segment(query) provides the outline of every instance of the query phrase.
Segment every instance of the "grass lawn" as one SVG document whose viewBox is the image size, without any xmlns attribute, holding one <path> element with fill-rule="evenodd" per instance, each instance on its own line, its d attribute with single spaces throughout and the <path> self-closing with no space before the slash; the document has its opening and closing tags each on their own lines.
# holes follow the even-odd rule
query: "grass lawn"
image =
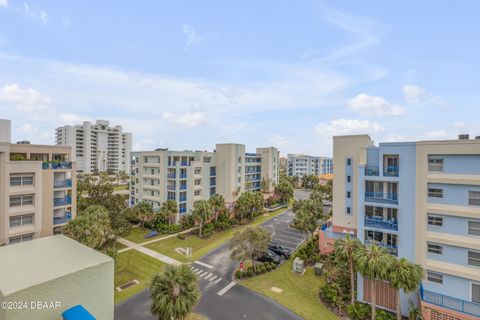
<svg viewBox="0 0 480 320">
<path fill-rule="evenodd" d="M 219 246 L 232 237 L 235 232 L 245 229 L 246 227 L 258 225 L 284 212 L 287 208 L 281 208 L 266 215 L 262 215 L 256 218 L 255 221 L 247 225 L 239 226 L 222 232 L 218 232 L 205 239 L 200 238 L 196 236 L 191 236 L 184 240 L 174 237 L 156 242 L 146 245 L 147 248 L 151 249 L 180 261 L 185 261 L 185 255 L 180 254 L 175 251 L 175 248 L 180 247 L 192 247 L 192 261 L 196 260 L 215 248 Z"/>
<path fill-rule="evenodd" d="M 185 319 L 186 320 L 207 320 L 209 319 L 201 315 L 193 313 L 189 314 Z"/>
<path fill-rule="evenodd" d="M 163 268 L 165 264 L 140 252 L 133 250 L 132 250 L 119 254 L 115 263 L 115 287 L 127 283 L 127 282 L 135 279 L 141 282 L 120 292 L 115 290 L 115 303 L 118 303 L 128 298 L 141 291 L 146 287 L 149 286 L 152 276 Z"/>
<path fill-rule="evenodd" d="M 115 191 L 127 190 L 128 189 L 128 185 L 126 184 L 122 184 L 124 185 L 114 185 L 113 190 L 114 188 L 114 192 Z"/>
<path fill-rule="evenodd" d="M 282 265 L 279 269 L 256 277 L 241 281 L 240 284 L 260 293 L 278 302 L 307 320 L 338 320 L 337 316 L 326 308 L 319 299 L 319 289 L 324 283 L 324 279 L 314 275 L 313 268 L 308 268 L 304 275 L 298 275 L 291 272 L 292 266 L 292 260 L 290 259 Z M 280 294 L 271 290 L 272 286 L 283 290 Z"/>
<path fill-rule="evenodd" d="M 121 250 L 122 249 L 127 248 L 127 246 L 117 241 L 116 244 L 116 246 L 117 250 Z"/>
<path fill-rule="evenodd" d="M 139 227 L 133 227 L 128 235 L 123 237 L 124 238 L 132 242 L 136 243 L 140 243 L 154 239 L 159 236 L 161 236 L 161 234 L 160 234 L 155 237 L 147 239 L 143 237 L 152 231 L 148 229 L 143 230 Z"/>
</svg>

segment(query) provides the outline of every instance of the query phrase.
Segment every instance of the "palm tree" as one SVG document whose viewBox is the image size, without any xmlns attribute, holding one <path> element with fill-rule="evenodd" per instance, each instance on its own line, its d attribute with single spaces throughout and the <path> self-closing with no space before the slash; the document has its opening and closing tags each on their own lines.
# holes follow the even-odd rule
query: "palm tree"
<svg viewBox="0 0 480 320">
<path fill-rule="evenodd" d="M 164 218 L 168 220 L 168 224 L 172 224 L 177 215 L 178 211 L 178 209 L 176 201 L 172 200 L 167 200 L 167 201 L 163 203 L 160 212 Z"/>
<path fill-rule="evenodd" d="M 376 320 L 376 291 L 375 282 L 378 280 L 386 280 L 391 266 L 393 257 L 385 252 L 384 249 L 376 245 L 370 245 L 366 246 L 360 246 L 358 250 L 354 253 L 355 262 L 360 273 L 364 278 L 370 279 L 371 283 L 370 290 L 372 309 L 372 320 Z"/>
<path fill-rule="evenodd" d="M 215 222 L 217 222 L 219 215 L 226 209 L 225 204 L 225 200 L 223 196 L 219 194 L 214 194 L 214 195 L 210 197 L 208 201 L 210 205 L 213 210 L 215 217 Z"/>
<path fill-rule="evenodd" d="M 143 201 L 141 202 L 140 202 L 134 206 L 133 211 L 135 215 L 141 222 L 141 227 L 143 231 L 145 223 L 149 221 L 154 217 L 155 213 L 152 207 L 149 203 Z"/>
<path fill-rule="evenodd" d="M 345 239 L 335 241 L 334 245 L 335 255 L 341 259 L 347 262 L 349 266 L 351 291 L 351 304 L 355 304 L 355 276 L 354 255 L 361 245 L 361 244 L 356 238 L 351 238 L 349 234 L 346 234 Z"/>
<path fill-rule="evenodd" d="M 254 216 L 256 212 L 260 212 L 263 208 L 263 195 L 259 192 L 253 192 L 249 191 L 241 194 L 237 200 L 235 206 L 235 211 L 237 216 L 239 216 L 242 221 L 249 216 L 253 220 Z"/>
<path fill-rule="evenodd" d="M 241 232 L 236 232 L 232 238 L 230 239 L 229 246 L 232 250 L 231 254 L 231 258 L 235 260 L 240 261 L 247 259 L 251 259 L 254 271 L 256 271 L 255 262 L 256 258 L 260 256 L 266 252 L 269 244 L 271 240 L 271 236 L 266 230 L 261 227 L 250 227 Z"/>
<path fill-rule="evenodd" d="M 416 292 L 419 289 L 421 281 L 423 277 L 423 269 L 420 265 L 409 262 L 406 258 L 403 257 L 399 259 L 393 259 L 390 271 L 389 270 L 388 279 L 392 287 L 397 291 L 397 319 L 401 320 L 402 316 L 401 315 L 400 290 L 402 290 L 406 293 Z"/>
<path fill-rule="evenodd" d="M 200 294 L 196 284 L 198 279 L 186 264 L 178 266 L 167 265 L 163 272 L 157 274 L 153 277 L 150 289 L 150 295 L 152 300 L 151 311 L 157 316 L 159 320 L 181 320 L 191 313 L 193 307 L 199 300 Z"/>
<path fill-rule="evenodd" d="M 206 200 L 199 200 L 195 202 L 194 207 L 192 214 L 195 220 L 199 222 L 199 237 L 202 237 L 202 232 L 203 226 L 206 221 L 211 218 L 212 214 L 212 210 L 210 205 L 208 201 Z"/>
</svg>

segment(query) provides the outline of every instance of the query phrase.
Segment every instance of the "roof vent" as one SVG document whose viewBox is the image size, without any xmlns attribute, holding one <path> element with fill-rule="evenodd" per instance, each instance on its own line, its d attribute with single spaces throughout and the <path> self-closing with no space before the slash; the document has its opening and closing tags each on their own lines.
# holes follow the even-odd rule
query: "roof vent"
<svg viewBox="0 0 480 320">
<path fill-rule="evenodd" d="M 459 134 L 458 137 L 459 140 L 468 140 L 469 138 L 469 134 Z"/>
</svg>

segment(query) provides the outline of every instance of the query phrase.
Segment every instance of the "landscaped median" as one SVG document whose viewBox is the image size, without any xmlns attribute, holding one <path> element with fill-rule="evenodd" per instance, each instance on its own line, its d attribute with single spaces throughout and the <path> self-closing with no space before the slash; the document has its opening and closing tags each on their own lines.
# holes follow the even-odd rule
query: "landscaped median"
<svg viewBox="0 0 480 320">
<path fill-rule="evenodd" d="M 320 289 L 324 284 L 324 278 L 314 275 L 313 267 L 308 267 L 303 275 L 300 275 L 292 272 L 292 257 L 276 270 L 256 276 L 247 280 L 243 280 L 239 283 L 278 302 L 307 320 L 338 320 L 338 317 L 327 308 L 319 299 L 319 293 Z"/>
<path fill-rule="evenodd" d="M 186 261 L 185 255 L 178 252 L 174 249 L 190 247 L 192 248 L 192 261 L 194 261 L 221 245 L 231 238 L 235 232 L 244 230 L 245 228 L 258 225 L 286 211 L 288 208 L 281 208 L 272 212 L 260 215 L 253 222 L 246 225 L 238 226 L 221 232 L 217 232 L 206 238 L 199 238 L 198 236 L 194 235 L 187 236 L 186 239 L 181 239 L 177 237 L 173 237 L 168 239 L 162 240 L 146 245 L 145 247 L 153 250 L 180 261 Z"/>
</svg>

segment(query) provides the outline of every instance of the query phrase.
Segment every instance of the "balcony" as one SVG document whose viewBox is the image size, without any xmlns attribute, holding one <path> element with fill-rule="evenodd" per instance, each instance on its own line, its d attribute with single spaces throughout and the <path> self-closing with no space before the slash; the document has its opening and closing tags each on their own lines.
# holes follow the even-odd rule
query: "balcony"
<svg viewBox="0 0 480 320">
<path fill-rule="evenodd" d="M 54 188 L 71 188 L 72 186 L 72 180 L 70 179 L 67 179 L 63 180 L 58 180 L 54 181 Z"/>
<path fill-rule="evenodd" d="M 176 186 L 174 185 L 167 185 L 167 190 L 174 190 L 172 191 L 176 190 Z"/>
<path fill-rule="evenodd" d="M 167 174 L 167 177 L 170 179 L 175 179 L 176 178 L 176 174 L 174 173 L 171 173 Z"/>
<path fill-rule="evenodd" d="M 186 161 L 182 161 L 178 163 L 180 163 L 180 166 L 190 166 L 190 162 Z"/>
<path fill-rule="evenodd" d="M 187 185 L 180 185 L 180 188 L 178 189 L 182 190 L 186 190 L 187 189 Z"/>
<path fill-rule="evenodd" d="M 60 206 L 67 205 L 71 205 L 72 201 L 71 198 L 72 197 L 68 195 L 63 198 L 54 198 L 54 206 Z"/>
<path fill-rule="evenodd" d="M 187 208 L 179 208 L 179 213 L 182 214 L 186 213 L 187 212 Z"/>
<path fill-rule="evenodd" d="M 365 175 L 368 176 L 379 176 L 379 167 L 377 166 L 365 166 Z"/>
<path fill-rule="evenodd" d="M 383 174 L 385 176 L 398 177 L 399 175 L 399 166 L 384 166 L 383 171 L 384 169 Z"/>
<path fill-rule="evenodd" d="M 384 229 L 393 230 L 398 231 L 398 221 L 394 219 L 386 219 L 382 217 L 373 217 L 365 216 L 364 223 L 365 227 L 370 227 Z"/>
<path fill-rule="evenodd" d="M 398 197 L 397 193 L 391 192 L 386 193 L 382 192 L 365 192 L 365 201 L 368 202 L 383 203 L 398 204 Z"/>
<path fill-rule="evenodd" d="M 211 171 L 210 173 L 210 177 L 215 177 L 216 175 L 216 171 Z"/>
<path fill-rule="evenodd" d="M 185 173 L 181 174 L 180 175 L 180 179 L 186 179 L 187 178 L 187 174 Z"/>
<path fill-rule="evenodd" d="M 187 197 L 185 196 L 180 196 L 179 201 L 180 202 L 186 202 L 187 201 Z"/>
<path fill-rule="evenodd" d="M 421 287 L 420 292 L 422 301 L 430 304 L 435 305 L 448 309 L 460 312 L 476 317 L 480 317 L 480 304 L 456 298 L 422 289 Z"/>
<path fill-rule="evenodd" d="M 381 242 L 373 240 L 365 240 L 365 244 L 368 245 L 376 245 L 385 249 L 387 253 L 397 256 L 398 254 L 398 246 L 394 245 L 390 245 L 383 242 Z"/>
<path fill-rule="evenodd" d="M 64 216 L 56 217 L 54 215 L 53 220 L 53 225 L 56 225 L 65 223 L 69 222 L 72 218 L 71 213 L 69 212 L 65 212 Z"/>
<path fill-rule="evenodd" d="M 341 239 L 345 239 L 347 234 L 350 235 L 351 238 L 355 238 L 355 235 L 350 233 L 346 233 L 342 232 L 342 233 L 329 230 L 324 230 L 324 235 L 326 238 L 338 240 Z"/>
<path fill-rule="evenodd" d="M 53 161 L 44 161 L 42 164 L 42 168 L 45 169 L 71 169 L 72 167 L 72 162 L 68 161 L 61 162 Z"/>
</svg>

